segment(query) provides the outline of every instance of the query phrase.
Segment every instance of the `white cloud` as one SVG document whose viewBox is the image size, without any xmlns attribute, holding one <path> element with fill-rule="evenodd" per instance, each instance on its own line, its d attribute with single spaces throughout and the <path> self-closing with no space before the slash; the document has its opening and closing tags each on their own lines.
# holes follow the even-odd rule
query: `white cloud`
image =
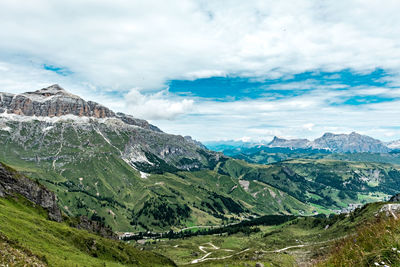
<svg viewBox="0 0 400 267">
<path fill-rule="evenodd" d="M 235 141 L 250 142 L 254 140 L 250 137 L 248 136 L 242 136 L 244 137 L 234 139 L 234 141 Z"/>
<path fill-rule="evenodd" d="M 200 71 L 196 71 L 188 73 L 185 78 L 188 80 L 192 80 L 204 78 L 217 77 L 225 77 L 226 75 L 226 73 L 222 71 L 216 70 L 202 70 Z"/>
<path fill-rule="evenodd" d="M 66 67 L 73 72 L 73 81 L 85 81 L 101 87 L 108 87 L 119 90 L 137 86 L 146 89 L 160 89 L 168 79 L 190 78 L 229 75 L 272 77 L 286 76 L 314 69 L 337 70 L 348 68 L 363 72 L 379 67 L 395 72 L 400 72 L 400 62 L 393 56 L 400 54 L 400 20 L 397 13 L 400 7 L 400 1 L 375 2 L 371 1 L 310 1 L 306 0 L 278 1 L 208 1 L 192 0 L 160 1 L 153 0 L 145 1 L 83 1 L 79 0 L 63 1 L 38 0 L 28 3 L 22 0 L 3 0 L 0 4 L 0 52 L 0 58 L 8 60 L 18 54 L 27 66 L 31 61 Z M 52 83 L 44 74 L 43 82 Z"/>
<path fill-rule="evenodd" d="M 361 106 L 330 106 L 325 103 L 335 94 L 322 92 L 317 95 L 298 97 L 297 101 L 309 101 L 308 105 L 294 105 L 290 99 L 268 102 L 269 108 L 265 109 L 265 103 L 261 100 L 244 100 L 233 102 L 215 102 L 209 101 L 197 102 L 193 111 L 171 124 L 161 121 L 156 122 L 165 131 L 178 134 L 191 135 L 200 140 L 214 140 L 239 139 L 245 136 L 253 140 L 270 140 L 274 135 L 289 138 L 304 138 L 313 139 L 319 137 L 325 132 L 344 133 L 350 133 L 354 131 L 387 141 L 393 139 L 400 139 L 400 129 L 392 129 L 398 126 L 398 115 L 400 111 L 400 101 L 385 103 L 369 104 Z"/>
<path fill-rule="evenodd" d="M 305 125 L 304 123 L 302 127 L 307 130 L 310 131 L 312 131 L 314 126 L 316 125 L 312 123 L 306 123 Z"/>
<path fill-rule="evenodd" d="M 167 90 L 152 94 L 143 95 L 138 89 L 132 89 L 129 93 L 125 95 L 126 104 L 125 111 L 128 113 L 140 118 L 152 120 L 170 120 L 174 119 L 178 116 L 188 112 L 193 108 L 194 101 L 191 99 L 183 99 L 179 100 L 175 99 L 169 99 Z"/>
</svg>

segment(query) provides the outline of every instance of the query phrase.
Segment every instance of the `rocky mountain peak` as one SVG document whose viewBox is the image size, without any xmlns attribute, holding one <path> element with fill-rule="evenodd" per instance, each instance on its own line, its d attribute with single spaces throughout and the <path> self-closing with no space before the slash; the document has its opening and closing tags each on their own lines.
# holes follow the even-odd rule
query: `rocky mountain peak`
<svg viewBox="0 0 400 267">
<path fill-rule="evenodd" d="M 322 137 L 315 139 L 312 143 L 313 148 L 326 149 L 335 152 L 344 153 L 348 152 L 352 153 L 357 152 L 383 153 L 389 152 L 389 148 L 385 146 L 385 144 L 379 140 L 375 139 L 371 137 L 354 132 L 348 134 L 341 134 L 325 133 Z"/>
<path fill-rule="evenodd" d="M 0 114 L 13 114 L 26 116 L 47 117 L 59 117 L 67 115 L 71 115 L 79 117 L 104 118 L 112 118 L 119 119 L 124 123 L 159 132 L 161 132 L 160 129 L 144 120 L 138 119 L 132 116 L 121 113 L 115 114 L 113 111 L 102 105 L 92 101 L 86 101 L 80 97 L 69 92 L 56 83 L 51 86 L 34 91 L 21 94 L 0 93 Z"/>
<path fill-rule="evenodd" d="M 58 117 L 66 115 L 70 115 L 92 117 L 98 118 L 115 117 L 115 113 L 107 108 L 97 103 L 89 101 L 88 102 L 79 97 L 68 92 L 58 85 L 57 84 L 32 92 L 28 92 L 21 94 L 13 95 L 15 94 L 10 94 L 0 93 L 0 113 L 16 114 L 18 115 L 44 117 Z"/>
<path fill-rule="evenodd" d="M 322 138 L 328 138 L 334 136 L 335 134 L 328 132 L 324 133 L 321 137 Z"/>
<path fill-rule="evenodd" d="M 49 86 L 49 87 L 34 91 L 35 92 L 26 92 L 25 94 L 29 96 L 40 96 L 46 98 L 44 97 L 60 96 L 67 97 L 76 98 L 80 99 L 81 98 L 68 92 L 63 88 L 57 84 L 56 84 Z"/>
<path fill-rule="evenodd" d="M 271 142 L 271 143 L 275 142 L 286 141 L 286 139 L 281 138 L 277 136 L 274 136 L 272 141 Z"/>
</svg>

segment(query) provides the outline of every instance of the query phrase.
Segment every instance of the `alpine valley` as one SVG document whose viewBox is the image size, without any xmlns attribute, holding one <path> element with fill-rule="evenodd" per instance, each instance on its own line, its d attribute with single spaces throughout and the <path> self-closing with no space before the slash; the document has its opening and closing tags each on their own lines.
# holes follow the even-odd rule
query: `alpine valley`
<svg viewBox="0 0 400 267">
<path fill-rule="evenodd" d="M 387 143 L 357 133 L 345 134 L 326 133 L 313 141 L 302 139 L 289 140 L 276 137 L 270 142 L 260 143 L 230 142 L 211 142 L 204 145 L 188 136 L 171 135 L 146 121 L 123 113 L 116 113 L 104 106 L 72 94 L 56 84 L 36 91 L 19 94 L 0 93 L 0 220 L 0 249 L 25 264 L 39 266 L 99 266 L 104 263 L 111 266 L 125 265 L 154 266 L 183 265 L 226 266 L 285 266 L 319 264 L 330 266 L 347 266 L 350 259 L 366 266 L 378 260 L 400 263 L 398 254 L 385 254 L 374 250 L 369 258 L 353 256 L 367 252 L 369 240 L 360 240 L 359 250 L 353 254 L 340 251 L 328 257 L 332 245 L 339 241 L 342 247 L 349 246 L 346 237 L 357 229 L 362 232 L 377 231 L 379 223 L 386 227 L 396 229 L 393 218 L 400 209 L 397 204 L 383 203 L 400 191 L 400 154 L 398 141 Z M 400 237 L 394 229 L 385 242 Z M 62 244 L 63 254 L 57 254 L 57 243 Z M 128 243 L 115 241 L 117 235 Z M 12 262 L 5 257 L 0 257 L 4 263 Z M 45 240 L 37 246 L 34 239 Z"/>
</svg>

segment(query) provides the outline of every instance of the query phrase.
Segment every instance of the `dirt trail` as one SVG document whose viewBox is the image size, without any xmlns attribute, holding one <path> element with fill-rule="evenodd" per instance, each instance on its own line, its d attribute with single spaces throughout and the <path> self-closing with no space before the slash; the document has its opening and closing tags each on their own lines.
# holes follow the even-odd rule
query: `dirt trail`
<svg viewBox="0 0 400 267">
<path fill-rule="evenodd" d="M 221 257 L 214 257 L 212 258 L 208 256 L 212 255 L 212 253 L 216 251 L 221 250 L 229 252 L 234 252 L 233 250 L 227 249 L 221 249 L 210 242 L 209 242 L 199 246 L 199 250 L 204 253 L 206 253 L 205 255 L 200 258 L 192 260 L 190 263 L 193 264 L 206 261 L 213 260 L 219 260 L 226 259 L 245 252 L 249 250 L 251 249 L 249 248 L 245 249 L 241 251 L 234 253 L 233 254 Z M 328 240 L 306 244 L 293 245 L 278 249 L 269 251 L 260 250 L 260 252 L 265 253 L 280 253 L 290 249 L 297 248 L 309 247 L 310 246 L 323 244 L 335 241 L 347 237 L 345 236 Z M 210 252 L 209 251 L 209 250 L 214 250 Z M 208 246 L 203 246 L 205 245 L 210 245 Z"/>
<path fill-rule="evenodd" d="M 199 250 L 204 253 L 207 253 L 204 256 L 198 259 L 196 259 L 191 262 L 192 264 L 204 261 L 206 260 L 208 256 L 212 254 L 212 252 L 205 251 L 207 250 L 205 249 L 212 250 L 217 250 L 221 249 L 210 242 L 209 242 L 205 244 L 208 244 L 209 246 L 210 247 L 203 246 L 199 246 Z"/>
<path fill-rule="evenodd" d="M 207 253 L 204 256 L 198 259 L 191 261 L 191 264 L 193 264 L 210 260 L 221 260 L 229 258 L 235 255 L 236 255 L 240 254 L 249 250 L 249 248 L 233 254 L 221 257 L 208 258 L 214 252 L 208 252 L 204 249 L 220 250 L 221 249 L 210 242 L 205 244 L 211 245 L 209 246 L 211 247 L 199 246 L 199 248 L 203 253 Z M 233 250 L 227 249 L 222 249 L 223 251 L 232 252 L 233 252 Z"/>
<path fill-rule="evenodd" d="M 262 251 L 260 252 L 267 253 L 278 253 L 294 248 L 301 248 L 315 245 L 319 245 L 335 241 L 342 239 L 346 237 L 348 235 L 341 237 L 328 240 L 325 241 L 315 242 L 307 244 L 303 244 L 290 246 L 275 250 L 269 251 L 260 250 Z"/>
</svg>

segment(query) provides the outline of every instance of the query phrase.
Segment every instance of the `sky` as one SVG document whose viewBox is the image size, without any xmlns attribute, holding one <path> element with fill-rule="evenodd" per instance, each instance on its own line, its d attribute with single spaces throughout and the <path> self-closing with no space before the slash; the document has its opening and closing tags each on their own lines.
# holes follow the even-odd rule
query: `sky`
<svg viewBox="0 0 400 267">
<path fill-rule="evenodd" d="M 0 8 L 0 91 L 14 93 L 36 90 L 57 83 L 65 89 L 86 99 L 96 101 L 116 111 L 124 112 L 149 121 L 168 133 L 188 135 L 200 141 L 221 140 L 238 140 L 247 141 L 270 140 L 275 135 L 288 138 L 317 138 L 325 132 L 348 133 L 354 131 L 387 141 L 400 138 L 400 1 L 340 0 L 281 0 L 216 1 L 194 0 L 129 0 L 64 0 L 60 1 L 42 0 L 1 0 Z"/>
</svg>

